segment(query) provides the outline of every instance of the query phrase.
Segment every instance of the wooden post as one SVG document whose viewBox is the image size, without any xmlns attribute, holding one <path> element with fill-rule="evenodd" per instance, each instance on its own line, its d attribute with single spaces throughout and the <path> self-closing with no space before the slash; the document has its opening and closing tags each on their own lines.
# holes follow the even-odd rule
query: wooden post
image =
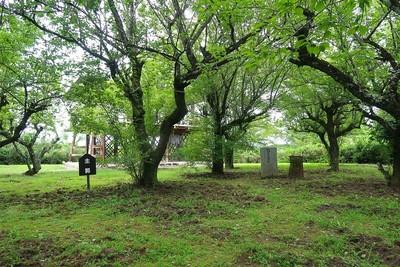
<svg viewBox="0 0 400 267">
<path fill-rule="evenodd" d="M 290 156 L 290 162 L 288 178 L 304 178 L 303 163 L 303 156 Z"/>
<path fill-rule="evenodd" d="M 104 161 L 105 160 L 106 152 L 105 136 L 103 134 L 101 137 L 101 157 Z"/>
<path fill-rule="evenodd" d="M 86 154 L 91 154 L 89 153 L 90 149 L 89 147 L 90 145 L 90 136 L 88 133 L 86 136 Z"/>
</svg>

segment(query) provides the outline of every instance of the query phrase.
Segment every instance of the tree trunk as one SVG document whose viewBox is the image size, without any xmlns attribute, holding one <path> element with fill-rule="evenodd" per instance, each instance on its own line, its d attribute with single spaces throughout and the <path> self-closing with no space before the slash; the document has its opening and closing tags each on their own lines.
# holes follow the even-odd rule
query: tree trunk
<svg viewBox="0 0 400 267">
<path fill-rule="evenodd" d="M 136 109 L 140 108 L 134 103 L 132 103 L 133 115 L 133 123 L 135 139 L 136 147 L 140 157 L 140 168 L 138 171 L 138 177 L 136 177 L 138 184 L 148 187 L 153 187 L 157 179 L 156 175 L 153 170 L 153 157 L 154 151 L 149 141 L 149 137 L 146 130 L 144 119 L 144 110 L 142 105 L 143 114 L 139 114 L 142 113 Z"/>
<path fill-rule="evenodd" d="M 30 160 L 32 164 L 32 168 L 29 168 L 29 170 L 25 172 L 25 176 L 26 175 L 32 176 L 38 173 L 41 169 L 41 158 L 37 156 L 33 148 L 33 144 L 28 144 L 26 147 L 28 151 L 29 157 Z"/>
<path fill-rule="evenodd" d="M 225 168 L 228 169 L 234 169 L 234 151 L 232 146 L 228 145 L 226 146 L 225 147 Z"/>
<path fill-rule="evenodd" d="M 221 175 L 224 174 L 224 166 L 223 147 L 223 137 L 224 139 L 221 129 L 221 123 L 217 120 L 215 120 L 214 131 L 214 140 L 212 156 L 212 173 Z"/>
<path fill-rule="evenodd" d="M 336 113 L 335 110 L 330 108 L 330 109 L 326 110 L 327 120 L 326 128 L 329 145 L 329 147 L 327 148 L 329 156 L 330 166 L 330 171 L 337 172 L 339 171 L 339 152 L 338 137 L 335 130 L 335 126 L 334 117 Z"/>
<path fill-rule="evenodd" d="M 124 87 L 124 91 L 125 95 L 129 100 L 131 104 L 132 116 L 132 125 L 134 129 L 134 137 L 136 149 L 138 152 L 140 159 L 140 166 L 135 175 L 135 178 L 139 185 L 149 187 L 153 187 L 157 180 L 156 171 L 154 171 L 154 150 L 150 143 L 149 136 L 146 129 L 145 120 L 145 112 L 143 100 L 143 91 L 140 84 L 142 65 L 143 67 L 143 62 L 135 61 L 135 67 L 132 74 L 131 79 L 132 84 L 128 87 Z"/>
<path fill-rule="evenodd" d="M 333 136 L 329 137 L 329 144 L 330 142 L 329 151 L 330 169 L 331 171 L 338 172 L 339 170 L 339 148 L 338 141 L 336 136 Z"/>
<path fill-rule="evenodd" d="M 154 187 L 157 182 L 157 175 L 158 167 L 164 155 L 171 135 L 175 124 L 182 120 L 187 113 L 187 106 L 185 100 L 185 88 L 190 84 L 185 82 L 178 78 L 175 78 L 174 85 L 174 98 L 176 106 L 172 113 L 163 120 L 160 126 L 160 138 L 156 148 L 153 150 L 148 142 L 144 143 L 140 150 L 142 155 L 141 159 L 141 163 L 142 169 L 140 174 L 139 185 L 146 187 Z M 137 133 L 143 136 L 145 136 L 144 133 Z M 142 127 L 144 127 L 144 119 L 143 121 Z"/>
<path fill-rule="evenodd" d="M 212 160 L 212 173 L 221 175 L 224 174 L 224 168 L 223 149 L 222 140 L 221 136 L 215 136 L 214 141 L 214 146 Z"/>
<path fill-rule="evenodd" d="M 393 152 L 393 173 L 391 177 L 390 181 L 388 181 L 389 185 L 395 187 L 400 187 L 400 138 L 399 134 L 393 138 L 393 149 L 392 154 Z"/>
<path fill-rule="evenodd" d="M 150 188 L 154 187 L 157 183 L 157 178 L 158 164 L 157 164 L 151 160 L 149 161 L 142 162 L 143 166 L 141 171 L 142 171 L 140 178 L 138 182 L 138 185 L 143 187 Z"/>
</svg>

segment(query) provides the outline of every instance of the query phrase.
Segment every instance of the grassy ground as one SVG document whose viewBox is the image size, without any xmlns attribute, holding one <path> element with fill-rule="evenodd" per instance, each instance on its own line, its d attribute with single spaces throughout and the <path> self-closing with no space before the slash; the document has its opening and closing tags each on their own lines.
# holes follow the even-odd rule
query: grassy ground
<svg viewBox="0 0 400 267">
<path fill-rule="evenodd" d="M 386 187 L 385 182 L 374 166 L 344 165 L 340 173 L 328 173 L 325 165 L 305 164 L 305 179 L 291 179 L 285 178 L 289 165 L 281 164 L 280 169 L 280 178 L 259 180 L 259 165 L 244 165 L 222 177 L 214 177 L 206 173 L 204 169 L 170 169 L 160 170 L 159 177 L 161 182 L 156 189 L 150 190 L 132 187 L 130 178 L 122 170 L 98 170 L 98 175 L 91 177 L 92 192 L 86 192 L 86 178 L 77 176 L 77 171 L 62 171 L 59 166 L 46 166 L 42 173 L 34 177 L 26 177 L 19 174 L 25 169 L 15 166 L 0 166 L 0 266 L 160 266 L 400 266 L 400 190 Z"/>
</svg>

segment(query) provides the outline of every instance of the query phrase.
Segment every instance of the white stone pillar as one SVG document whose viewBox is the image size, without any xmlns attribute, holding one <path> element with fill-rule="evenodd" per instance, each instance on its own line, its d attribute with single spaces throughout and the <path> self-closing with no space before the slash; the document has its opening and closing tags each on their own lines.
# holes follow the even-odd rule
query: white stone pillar
<svg viewBox="0 0 400 267">
<path fill-rule="evenodd" d="M 261 159 L 261 178 L 272 177 L 277 177 L 278 175 L 277 154 L 277 148 L 275 147 L 264 147 L 260 149 Z"/>
</svg>

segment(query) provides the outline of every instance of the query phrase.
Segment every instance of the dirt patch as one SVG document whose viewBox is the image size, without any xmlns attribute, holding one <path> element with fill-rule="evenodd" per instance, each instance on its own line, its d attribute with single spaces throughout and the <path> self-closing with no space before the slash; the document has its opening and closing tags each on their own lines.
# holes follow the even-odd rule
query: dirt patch
<svg viewBox="0 0 400 267">
<path fill-rule="evenodd" d="M 172 201 L 182 199 L 189 197 L 195 197 L 201 199 L 214 201 L 215 200 L 221 200 L 231 202 L 237 202 L 243 205 L 250 204 L 254 202 L 267 202 L 266 197 L 257 195 L 250 195 L 246 193 L 247 188 L 239 186 L 221 185 L 217 183 L 209 182 L 205 183 L 191 182 L 164 182 L 158 184 L 155 189 L 143 189 L 135 188 L 132 184 L 124 183 L 109 187 L 102 187 L 89 192 L 80 190 L 68 191 L 61 189 L 52 192 L 48 192 L 40 194 L 29 194 L 21 196 L 14 194 L 8 197 L 0 196 L 0 202 L 7 203 L 11 205 L 17 204 L 32 205 L 38 204 L 43 205 L 52 205 L 56 203 L 61 203 L 67 201 L 73 201 L 79 204 L 88 203 L 92 202 L 93 200 L 104 199 L 108 197 L 117 197 L 127 199 L 134 197 L 139 198 L 144 203 L 148 201 L 159 201 L 163 198 L 167 198 L 168 201 Z"/>
<path fill-rule="evenodd" d="M 253 250 L 250 250 L 243 253 L 237 257 L 235 262 L 235 266 L 251 266 L 256 267 L 261 266 L 261 263 L 254 262 L 252 259 L 253 254 L 254 254 Z"/>
<path fill-rule="evenodd" d="M 119 252 L 113 248 L 108 247 L 106 248 L 102 248 L 99 252 L 95 253 L 89 253 L 82 251 L 78 249 L 68 254 L 64 254 L 60 258 L 55 260 L 59 266 L 84 266 L 88 265 L 93 266 L 104 266 L 104 262 L 108 262 L 106 266 L 113 266 L 113 262 L 114 263 L 122 264 L 123 266 L 130 265 L 134 262 L 141 257 L 146 255 L 146 249 L 144 248 L 136 249 L 138 248 L 129 248 L 129 256 L 125 253 Z"/>
<path fill-rule="evenodd" d="M 160 223 L 167 227 L 169 226 L 169 221 L 178 220 L 180 223 L 193 220 L 212 217 L 233 218 L 243 217 L 243 209 L 253 206 L 257 206 L 268 204 L 266 197 L 261 195 L 255 195 L 247 193 L 248 188 L 242 186 L 222 185 L 216 182 L 182 181 L 178 182 L 172 181 L 160 183 L 155 189 L 146 189 L 136 188 L 129 184 L 119 184 L 115 186 L 99 188 L 90 192 L 78 190 L 74 191 L 66 191 L 62 189 L 53 192 L 49 192 L 41 194 L 33 194 L 21 196 L 14 195 L 5 199 L 0 200 L 6 205 L 21 204 L 34 208 L 50 208 L 58 213 L 68 214 L 68 212 L 76 212 L 76 209 L 90 205 L 100 205 L 104 201 L 108 202 L 107 207 L 112 205 L 111 210 L 115 213 L 129 213 L 135 216 L 148 216 L 154 218 L 154 223 Z"/>
<path fill-rule="evenodd" d="M 349 266 L 348 264 L 343 261 L 343 260 L 338 257 L 334 257 L 328 261 L 327 266 L 332 267 L 345 267 Z"/>
<path fill-rule="evenodd" d="M 14 262 L 13 266 L 14 265 L 19 266 L 47 266 L 49 261 L 55 256 L 53 255 L 58 255 L 63 252 L 63 248 L 58 247 L 56 243 L 51 239 L 45 238 L 47 239 L 26 239 L 17 241 L 11 245 L 7 247 L 7 250 L 14 251 L 19 262 Z M 8 266 L 10 263 L 6 256 L 0 255 L 0 266 Z"/>
<path fill-rule="evenodd" d="M 361 258 L 368 258 L 371 253 L 378 255 L 385 265 L 390 266 L 400 266 L 400 247 L 395 244 L 394 245 L 390 245 L 384 242 L 384 241 L 381 237 L 373 236 L 369 236 L 362 234 L 349 237 L 349 243 L 354 247 L 355 251 L 359 254 Z"/>
<path fill-rule="evenodd" d="M 190 179 L 210 179 L 208 178 L 217 179 L 225 179 L 229 180 L 238 179 L 248 178 L 253 179 L 251 178 L 256 178 L 260 179 L 260 174 L 259 172 L 249 171 L 231 171 L 227 172 L 224 172 L 226 173 L 220 175 L 218 174 L 214 174 L 209 172 L 205 172 L 189 173 L 184 175 L 185 178 Z"/>
<path fill-rule="evenodd" d="M 235 266 L 270 266 L 274 267 L 283 266 L 315 266 L 311 260 L 300 257 L 296 255 L 290 253 L 285 255 L 280 252 L 269 252 L 265 250 L 257 248 L 258 249 L 250 249 L 241 254 L 237 257 L 235 262 Z"/>
<path fill-rule="evenodd" d="M 0 233 L 0 239 L 4 239 L 8 237 L 8 232 L 4 230 L 1 230 Z"/>
<path fill-rule="evenodd" d="M 59 260 L 60 266 L 83 266 L 86 264 L 91 261 L 92 256 L 83 254 L 81 250 L 78 249 L 69 254 L 65 255 Z"/>
<path fill-rule="evenodd" d="M 335 204 L 325 203 L 321 205 L 320 205 L 315 208 L 315 211 L 320 213 L 323 212 L 329 211 L 333 211 L 337 213 L 341 213 L 344 210 L 351 210 L 363 208 L 361 206 L 355 205 L 351 203 L 343 204 Z"/>
<path fill-rule="evenodd" d="M 385 180 L 359 179 L 351 179 L 347 181 L 340 183 L 335 184 L 331 183 L 324 183 L 324 181 L 320 179 L 313 179 L 305 185 L 310 191 L 326 196 L 333 197 L 338 196 L 357 195 L 365 197 L 385 197 L 383 198 L 391 197 L 400 198 L 400 188 L 396 188 L 387 186 Z"/>
<path fill-rule="evenodd" d="M 247 193 L 247 188 L 237 186 L 221 185 L 217 183 L 203 183 L 181 182 L 169 182 L 160 184 L 155 190 L 144 190 L 138 200 L 129 204 L 125 203 L 117 207 L 117 212 L 131 212 L 134 216 L 143 215 L 153 217 L 158 221 L 184 220 L 186 222 L 195 222 L 203 218 L 217 217 L 232 218 L 236 218 L 242 216 L 242 209 L 254 205 L 261 205 L 269 202 L 264 196 L 258 195 L 252 195 Z"/>
</svg>

